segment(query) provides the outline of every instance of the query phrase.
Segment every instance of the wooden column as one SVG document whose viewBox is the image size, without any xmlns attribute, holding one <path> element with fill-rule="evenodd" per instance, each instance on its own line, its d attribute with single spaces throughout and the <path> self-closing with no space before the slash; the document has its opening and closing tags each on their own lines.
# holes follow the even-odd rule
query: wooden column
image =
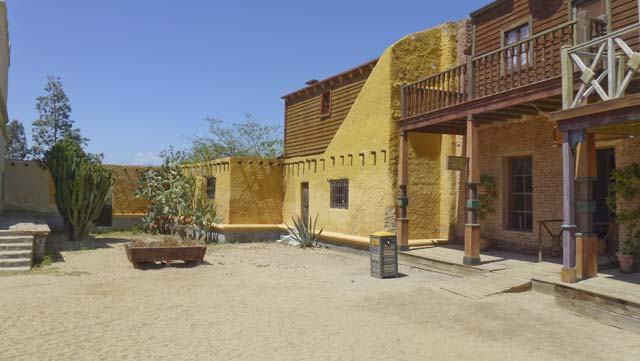
<svg viewBox="0 0 640 361">
<path fill-rule="evenodd" d="M 575 233 L 576 229 L 575 220 L 574 176 L 574 169 L 575 161 L 570 139 L 570 132 L 563 132 L 562 136 L 563 170 L 563 223 L 562 227 L 563 231 L 563 266 L 561 272 L 561 281 L 571 283 L 575 283 L 577 279 L 575 266 L 576 262 L 576 248 Z"/>
<path fill-rule="evenodd" d="M 400 129 L 399 157 L 398 168 L 398 179 L 399 195 L 397 199 L 398 208 L 397 229 L 397 240 L 399 250 L 409 250 L 409 221 L 407 216 L 408 196 L 407 190 L 408 180 L 408 133 Z"/>
<path fill-rule="evenodd" d="M 466 147 L 466 154 L 468 161 L 467 202 L 467 218 L 465 226 L 464 253 L 463 263 L 466 265 L 476 265 L 480 264 L 479 240 L 480 236 L 480 227 L 477 215 L 478 205 L 478 186 L 480 182 L 479 155 L 479 149 L 477 127 L 470 115 L 467 120 Z"/>
<path fill-rule="evenodd" d="M 597 236 L 593 231 L 593 215 L 596 209 L 596 203 L 593 196 L 593 184 L 597 179 L 597 172 L 595 138 L 595 134 L 585 134 L 583 141 L 578 144 L 576 155 L 576 193 L 577 197 L 576 202 L 576 222 L 577 226 L 576 241 L 576 271 L 578 280 L 586 279 L 597 276 L 598 259 L 597 248 Z"/>
</svg>

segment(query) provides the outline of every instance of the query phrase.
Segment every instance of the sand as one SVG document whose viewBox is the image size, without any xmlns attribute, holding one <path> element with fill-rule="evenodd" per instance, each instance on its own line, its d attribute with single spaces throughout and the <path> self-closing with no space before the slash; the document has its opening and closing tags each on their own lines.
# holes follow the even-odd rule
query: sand
<svg viewBox="0 0 640 361">
<path fill-rule="evenodd" d="M 534 292 L 495 295 L 481 300 L 472 300 L 441 290 L 439 286 L 453 279 L 451 275 L 401 267 L 406 277 L 380 281 L 369 276 L 369 260 L 366 255 L 327 249 L 306 250 L 273 244 L 211 245 L 206 256 L 207 264 L 191 268 L 174 266 L 142 270 L 134 270 L 126 259 L 122 244 L 113 239 L 73 245 L 76 250 L 61 251 L 58 263 L 25 274 L 0 276 L 0 360 L 407 360 L 640 360 L 640 336 L 595 322 L 556 306 L 553 297 Z"/>
</svg>

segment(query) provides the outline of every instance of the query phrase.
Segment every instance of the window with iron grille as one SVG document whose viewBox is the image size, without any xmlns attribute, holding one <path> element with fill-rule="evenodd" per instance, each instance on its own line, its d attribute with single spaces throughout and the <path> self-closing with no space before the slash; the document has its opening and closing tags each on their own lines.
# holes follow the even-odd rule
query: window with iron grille
<svg viewBox="0 0 640 361">
<path fill-rule="evenodd" d="M 509 227 L 511 230 L 532 231 L 533 227 L 533 203 L 532 166 L 532 157 L 517 157 L 515 158 L 510 158 L 508 166 L 509 168 Z"/>
<path fill-rule="evenodd" d="M 214 177 L 209 177 L 211 178 L 207 178 L 206 190 L 207 196 L 208 198 L 213 199 L 215 198 L 216 188 L 216 178 Z"/>
<path fill-rule="evenodd" d="M 349 204 L 349 190 L 348 179 L 341 179 L 337 180 L 330 180 L 330 208 L 336 208 L 347 209 Z"/>
</svg>

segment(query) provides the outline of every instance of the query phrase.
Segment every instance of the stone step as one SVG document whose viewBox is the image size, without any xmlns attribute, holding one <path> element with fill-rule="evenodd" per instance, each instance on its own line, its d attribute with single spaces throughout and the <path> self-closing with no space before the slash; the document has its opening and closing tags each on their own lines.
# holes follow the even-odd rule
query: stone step
<svg viewBox="0 0 640 361">
<path fill-rule="evenodd" d="M 20 243 L 4 243 L 0 244 L 0 250 L 6 251 L 11 250 L 32 250 L 34 245 L 30 242 L 22 242 Z"/>
<path fill-rule="evenodd" d="M 0 236 L 0 246 L 7 243 L 33 243 L 33 236 Z"/>
<path fill-rule="evenodd" d="M 22 266 L 18 267 L 0 267 L 0 272 L 12 272 L 23 271 L 27 271 L 31 270 L 31 266 Z"/>
<path fill-rule="evenodd" d="M 0 259 L 4 259 L 23 258 L 31 258 L 32 256 L 32 250 L 3 250 L 0 246 Z"/>
<path fill-rule="evenodd" d="M 31 267 L 31 258 L 13 258 L 9 259 L 0 259 L 0 268 L 5 267 Z"/>
</svg>

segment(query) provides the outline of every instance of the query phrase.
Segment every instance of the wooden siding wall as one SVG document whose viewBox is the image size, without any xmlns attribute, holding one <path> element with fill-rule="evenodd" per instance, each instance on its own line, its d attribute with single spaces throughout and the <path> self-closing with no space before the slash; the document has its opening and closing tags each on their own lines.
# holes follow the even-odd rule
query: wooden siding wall
<svg viewBox="0 0 640 361">
<path fill-rule="evenodd" d="M 329 144 L 351 108 L 362 88 L 369 73 L 365 73 L 344 81 L 339 84 L 319 90 L 301 99 L 286 100 L 285 117 L 285 158 L 295 157 L 319 154 L 323 153 Z M 331 114 L 327 117 L 320 117 L 321 92 L 331 89 Z"/>
<path fill-rule="evenodd" d="M 479 56 L 500 48 L 502 44 L 501 30 L 505 30 L 530 18 L 532 23 L 532 34 L 541 32 L 570 20 L 572 11 L 564 0 L 541 1 L 537 0 L 509 0 L 497 5 L 476 16 L 475 55 Z M 632 24 L 638 21 L 638 5 L 637 0 L 610 0 L 612 11 L 612 24 L 613 30 L 619 29 Z M 631 45 L 638 45 L 638 40 L 636 36 Z"/>
<path fill-rule="evenodd" d="M 552 0 L 548 1 L 530 0 L 509 0 L 495 6 L 480 14 L 475 17 L 476 24 L 475 51 L 476 56 L 488 53 L 502 47 L 501 30 L 508 30 L 512 25 L 516 25 L 531 18 L 532 26 L 532 34 L 541 32 L 561 24 L 570 20 L 570 12 L 564 0 Z"/>
</svg>

